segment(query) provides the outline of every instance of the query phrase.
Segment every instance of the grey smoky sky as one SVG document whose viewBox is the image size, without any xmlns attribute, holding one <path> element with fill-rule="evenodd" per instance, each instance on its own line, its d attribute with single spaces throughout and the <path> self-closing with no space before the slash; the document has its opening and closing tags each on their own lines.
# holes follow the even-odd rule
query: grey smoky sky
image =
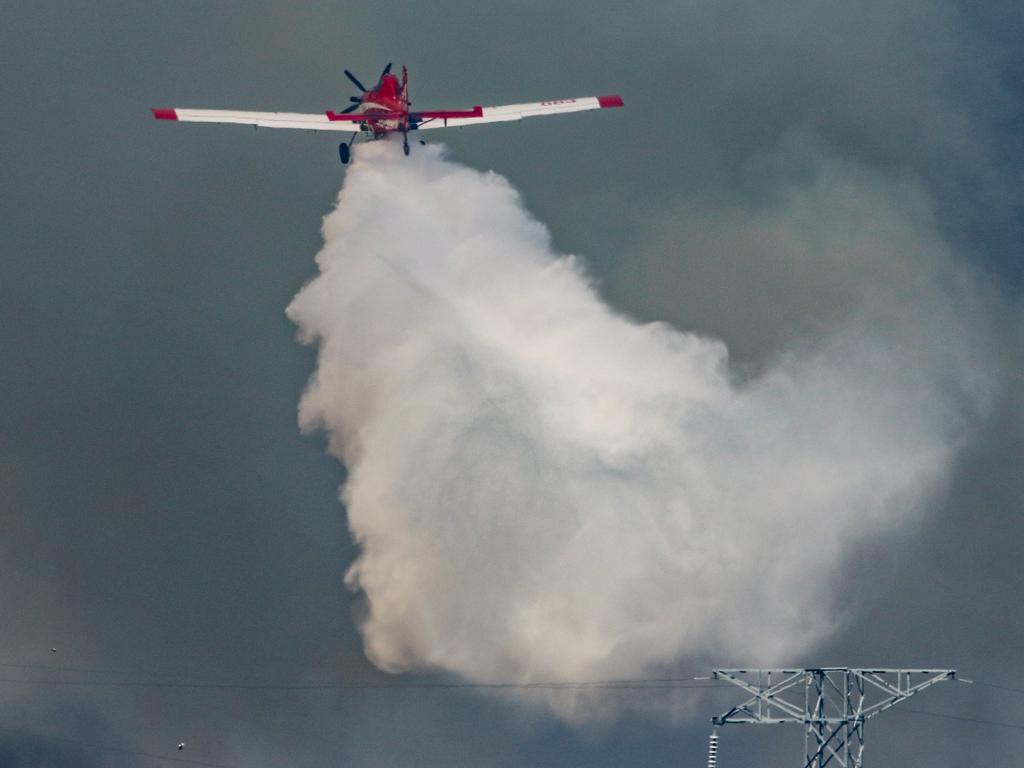
<svg viewBox="0 0 1024 768">
<path fill-rule="evenodd" d="M 647 766 L 701 764 L 710 715 L 736 702 L 732 693 L 675 692 L 678 716 L 629 714 L 609 723 L 573 729 L 524 703 L 469 690 L 267 687 L 267 682 L 392 684 L 365 660 L 343 574 L 356 555 L 336 493 L 345 471 L 296 426 L 296 405 L 315 362 L 283 310 L 313 273 L 320 228 L 344 175 L 331 137 L 153 122 L 150 105 L 315 111 L 344 104 L 350 94 L 343 67 L 370 81 L 388 60 L 409 65 L 415 105 L 455 107 L 620 92 L 627 109 L 449 132 L 443 139 L 458 162 L 506 175 L 561 250 L 582 255 L 610 305 L 642 320 L 657 319 L 723 339 L 738 373 L 754 373 L 788 347 L 839 322 L 867 299 L 923 275 L 947 285 L 959 311 L 984 330 L 980 352 L 1001 361 L 991 416 L 957 460 L 945 492 L 919 524 L 858 546 L 837 578 L 846 586 L 841 615 L 808 615 L 805 621 L 835 623 L 832 639 L 798 664 L 957 666 L 970 678 L 1023 688 L 1024 323 L 1022 316 L 1024 10 L 1019 3 L 888 2 L 501 3 L 442 0 L 433 3 L 129 2 L 0 4 L 0 147 L 0 665 L 0 766 L 144 766 L 166 764 L 138 753 L 230 766 Z M 875 765 L 1011 764 L 1024 744 L 1022 730 L 893 711 L 871 725 L 867 758 Z M 1024 726 L 1024 695 L 962 685 L 924 694 L 912 708 Z M 793 766 L 800 750 L 797 731 L 724 732 L 721 765 Z M 159 687 L 188 681 L 246 683 L 249 687 Z"/>
</svg>

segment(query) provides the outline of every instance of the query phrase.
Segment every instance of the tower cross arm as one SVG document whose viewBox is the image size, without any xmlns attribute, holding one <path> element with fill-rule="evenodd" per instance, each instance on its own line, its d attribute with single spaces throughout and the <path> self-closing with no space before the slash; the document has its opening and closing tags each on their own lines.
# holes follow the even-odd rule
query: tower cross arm
<svg viewBox="0 0 1024 768">
<path fill-rule="evenodd" d="M 713 678 L 731 683 L 751 694 L 751 698 L 722 715 L 713 718 L 713 722 L 717 725 L 728 723 L 748 723 L 769 724 L 793 722 L 802 723 L 805 719 L 804 715 L 803 694 L 805 682 L 803 670 L 731 670 L 715 669 L 713 673 Z M 783 695 L 798 689 L 800 696 L 800 703 L 787 700 Z M 748 682 L 743 676 L 756 674 L 759 681 L 765 680 L 764 685 Z M 772 717 L 772 709 L 776 709 L 778 714 Z M 776 683 L 771 682 L 774 677 Z"/>
<path fill-rule="evenodd" d="M 956 678 L 956 670 L 851 670 L 865 682 L 886 694 L 886 698 L 864 707 L 860 714 L 863 720 L 871 718 L 890 708 L 899 702 L 906 699 L 935 684 Z M 913 675 L 929 676 L 917 683 L 913 683 Z M 886 679 L 887 675 L 895 675 L 896 679 L 895 685 Z"/>
</svg>

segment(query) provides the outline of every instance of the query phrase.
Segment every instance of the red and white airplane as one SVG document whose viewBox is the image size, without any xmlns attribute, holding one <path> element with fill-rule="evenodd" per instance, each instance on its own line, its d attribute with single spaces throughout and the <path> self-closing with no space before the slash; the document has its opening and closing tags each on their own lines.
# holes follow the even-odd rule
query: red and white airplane
<svg viewBox="0 0 1024 768">
<path fill-rule="evenodd" d="M 624 106 L 623 100 L 616 95 L 551 100 L 542 102 L 488 107 L 475 106 L 468 110 L 410 111 L 407 70 L 403 65 L 401 79 L 391 72 L 390 62 L 383 71 L 376 86 L 368 91 L 348 69 L 344 73 L 363 94 L 349 98 L 352 105 L 339 112 L 328 110 L 322 114 L 195 109 L 152 108 L 154 118 L 163 120 L 252 125 L 258 127 L 301 129 L 319 131 L 338 131 L 352 133 L 352 139 L 339 145 L 340 162 L 348 163 L 352 144 L 360 134 L 376 140 L 390 133 L 402 132 L 404 153 L 409 154 L 408 135 L 410 131 L 517 120 L 527 117 Z"/>
</svg>

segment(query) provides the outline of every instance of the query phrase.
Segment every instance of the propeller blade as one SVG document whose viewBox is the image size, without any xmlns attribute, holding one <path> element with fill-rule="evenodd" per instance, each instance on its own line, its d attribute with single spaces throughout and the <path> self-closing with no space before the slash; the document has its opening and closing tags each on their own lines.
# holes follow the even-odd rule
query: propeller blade
<svg viewBox="0 0 1024 768">
<path fill-rule="evenodd" d="M 384 69 L 381 75 L 381 77 L 390 73 L 392 67 L 392 63 L 389 62 Z"/>
<path fill-rule="evenodd" d="M 346 114 L 351 113 L 359 107 L 359 103 L 355 103 L 341 111 L 343 112 L 341 113 Z"/>
<path fill-rule="evenodd" d="M 344 73 L 357 88 L 362 92 L 367 92 L 367 89 L 363 85 L 350 71 L 346 69 Z"/>
<path fill-rule="evenodd" d="M 352 96 L 351 98 L 350 96 L 350 101 L 355 103 L 358 104 L 362 102 L 362 98 L 360 97 Z"/>
</svg>

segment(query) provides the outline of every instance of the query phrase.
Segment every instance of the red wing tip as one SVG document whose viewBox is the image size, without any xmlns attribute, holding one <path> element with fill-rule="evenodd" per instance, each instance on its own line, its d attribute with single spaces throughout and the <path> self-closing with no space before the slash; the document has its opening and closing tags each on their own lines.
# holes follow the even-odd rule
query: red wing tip
<svg viewBox="0 0 1024 768">
<path fill-rule="evenodd" d="M 175 109 L 159 108 L 151 108 L 154 118 L 160 120 L 178 120 L 178 119 Z"/>
<path fill-rule="evenodd" d="M 624 105 L 623 99 L 617 95 L 607 95 L 605 96 L 599 96 L 598 100 L 600 108 L 604 108 L 623 107 Z"/>
</svg>

